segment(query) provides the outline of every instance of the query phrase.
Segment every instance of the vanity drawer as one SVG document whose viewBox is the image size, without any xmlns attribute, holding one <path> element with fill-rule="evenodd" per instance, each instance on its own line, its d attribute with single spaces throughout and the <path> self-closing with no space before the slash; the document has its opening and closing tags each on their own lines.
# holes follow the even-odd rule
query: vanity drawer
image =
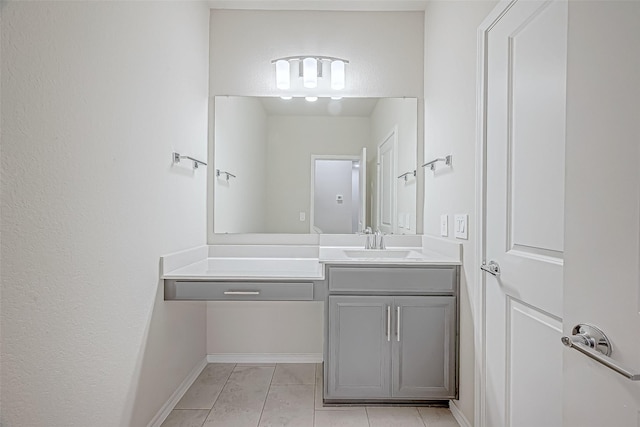
<svg viewBox="0 0 640 427">
<path fill-rule="evenodd" d="M 456 289 L 458 266 L 403 267 L 368 267 L 360 266 L 354 267 L 330 266 L 328 269 L 329 293 L 357 293 L 366 292 L 422 294 L 454 294 Z"/>
<path fill-rule="evenodd" d="M 165 300 L 212 300 L 251 301 L 300 301 L 313 300 L 313 282 L 274 282 L 224 281 L 185 281 L 171 280 L 165 282 Z"/>
</svg>

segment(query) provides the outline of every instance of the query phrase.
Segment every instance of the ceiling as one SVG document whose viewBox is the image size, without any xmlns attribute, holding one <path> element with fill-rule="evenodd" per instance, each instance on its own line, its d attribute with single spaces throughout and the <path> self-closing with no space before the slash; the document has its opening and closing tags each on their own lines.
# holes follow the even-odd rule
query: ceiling
<svg viewBox="0 0 640 427">
<path fill-rule="evenodd" d="M 429 0 L 209 0 L 208 3 L 211 8 L 216 9 L 240 9 L 263 10 L 312 10 L 335 11 L 424 11 Z"/>
</svg>

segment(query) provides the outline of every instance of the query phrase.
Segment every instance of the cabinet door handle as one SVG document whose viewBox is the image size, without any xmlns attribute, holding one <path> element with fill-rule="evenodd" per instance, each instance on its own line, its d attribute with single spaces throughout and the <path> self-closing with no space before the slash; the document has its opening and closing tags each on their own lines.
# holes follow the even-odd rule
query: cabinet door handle
<svg viewBox="0 0 640 427">
<path fill-rule="evenodd" d="M 389 343 L 390 339 L 391 319 L 391 307 L 389 304 L 387 307 L 387 317 L 386 332 L 387 340 Z"/>
<path fill-rule="evenodd" d="M 397 306 L 397 328 L 396 332 L 397 336 L 397 342 L 400 342 L 400 332 L 401 314 L 401 307 L 399 306 Z"/>
</svg>

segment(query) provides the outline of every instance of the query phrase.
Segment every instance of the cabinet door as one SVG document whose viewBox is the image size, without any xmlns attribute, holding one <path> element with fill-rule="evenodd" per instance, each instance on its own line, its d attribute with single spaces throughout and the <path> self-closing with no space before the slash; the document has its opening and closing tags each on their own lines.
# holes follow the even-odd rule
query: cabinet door
<svg viewBox="0 0 640 427">
<path fill-rule="evenodd" d="M 420 398 L 455 398 L 457 393 L 456 374 L 456 352 L 457 320 L 455 297 L 426 297 L 394 297 L 393 329 L 393 397 Z"/>
<path fill-rule="evenodd" d="M 327 395 L 327 399 L 348 397 L 358 399 L 377 398 L 390 396 L 391 334 L 392 299 L 388 297 L 346 296 L 329 296 L 329 314 Z"/>
</svg>

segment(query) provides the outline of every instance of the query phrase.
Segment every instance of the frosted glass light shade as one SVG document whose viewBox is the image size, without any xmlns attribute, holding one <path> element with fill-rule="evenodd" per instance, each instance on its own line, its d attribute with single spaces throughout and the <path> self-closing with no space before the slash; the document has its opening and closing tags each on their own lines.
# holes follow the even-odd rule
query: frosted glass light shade
<svg viewBox="0 0 640 427">
<path fill-rule="evenodd" d="M 290 89 L 290 63 L 285 60 L 277 60 L 275 66 L 276 64 L 276 85 L 278 89 Z"/>
<path fill-rule="evenodd" d="M 303 86 L 306 88 L 313 88 L 317 87 L 318 71 L 318 67 L 316 58 L 303 58 Z"/>
<path fill-rule="evenodd" d="M 331 88 L 334 90 L 341 90 L 345 88 L 345 63 L 340 60 L 335 60 L 331 62 Z"/>
</svg>

